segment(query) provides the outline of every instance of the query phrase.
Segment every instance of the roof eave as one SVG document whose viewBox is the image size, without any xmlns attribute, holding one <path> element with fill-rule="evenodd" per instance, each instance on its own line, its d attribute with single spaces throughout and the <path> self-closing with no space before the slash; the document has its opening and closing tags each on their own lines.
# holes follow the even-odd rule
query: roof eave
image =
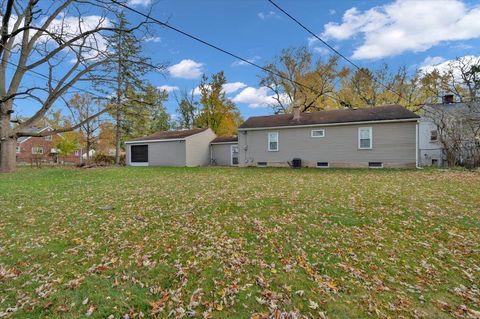
<svg viewBox="0 0 480 319">
<path fill-rule="evenodd" d="M 184 141 L 187 139 L 185 138 L 176 138 L 172 139 L 161 139 L 143 140 L 126 141 L 123 143 L 128 144 L 144 143 L 159 142 L 178 141 Z"/>
<path fill-rule="evenodd" d="M 344 122 L 325 123 L 309 124 L 287 125 L 274 126 L 256 127 L 248 127 L 244 128 L 240 127 L 239 126 L 238 131 L 259 130 L 271 129 L 294 128 L 312 127 L 325 126 L 336 126 L 353 125 L 357 125 L 373 123 L 382 123 L 405 122 L 417 122 L 421 117 L 417 117 L 413 118 L 402 119 L 384 120 L 374 120 L 366 121 Z"/>
</svg>

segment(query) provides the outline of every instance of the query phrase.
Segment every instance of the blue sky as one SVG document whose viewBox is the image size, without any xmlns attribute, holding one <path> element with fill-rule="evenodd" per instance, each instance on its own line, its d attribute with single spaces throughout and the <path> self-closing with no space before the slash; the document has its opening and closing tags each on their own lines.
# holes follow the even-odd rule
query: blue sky
<svg viewBox="0 0 480 319">
<path fill-rule="evenodd" d="M 377 1 L 275 0 L 278 4 L 361 66 L 375 67 L 386 61 L 394 68 L 405 65 L 412 71 L 421 66 L 439 64 L 454 58 L 469 55 L 480 56 L 480 1 L 449 0 Z M 265 0 L 156 0 L 154 4 L 153 16 L 163 21 L 168 19 L 170 24 L 261 65 L 268 63 L 284 48 L 308 45 L 318 57 L 326 58 L 331 52 L 320 43 L 311 40 L 306 32 Z M 198 85 L 202 73 L 211 74 L 223 70 L 229 83 L 228 96 L 236 101 L 244 117 L 272 113 L 267 104 L 269 92 L 259 87 L 259 78 L 261 71 L 251 66 L 239 64 L 235 59 L 174 32 L 154 25 L 154 38 L 144 42 L 145 54 L 152 57 L 155 62 L 167 62 L 170 68 L 166 74 L 149 74 L 148 79 L 155 86 L 169 87 L 174 90 L 191 90 Z M 130 0 L 133 7 L 144 12 L 151 0 Z M 173 96 L 167 103 L 169 113 L 175 113 L 176 104 Z M 127 17 L 133 21 L 139 20 L 134 13 L 127 12 Z"/>
</svg>

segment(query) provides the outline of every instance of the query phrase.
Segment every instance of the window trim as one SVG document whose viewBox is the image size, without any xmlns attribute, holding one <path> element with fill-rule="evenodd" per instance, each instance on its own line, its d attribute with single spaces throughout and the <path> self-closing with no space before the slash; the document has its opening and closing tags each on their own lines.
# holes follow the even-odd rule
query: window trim
<svg viewBox="0 0 480 319">
<path fill-rule="evenodd" d="M 269 152 L 278 152 L 279 150 L 279 132 L 277 131 L 271 131 L 267 132 L 267 148 Z M 270 145 L 271 141 L 270 138 L 270 134 L 272 134 L 272 133 L 276 134 L 276 142 L 277 146 L 276 149 L 271 149 Z"/>
<path fill-rule="evenodd" d="M 52 141 L 53 139 L 52 135 L 46 135 L 45 137 L 44 135 L 44 140 L 47 141 Z"/>
<path fill-rule="evenodd" d="M 314 129 L 312 130 L 311 131 L 311 137 L 314 138 L 324 138 L 325 136 L 325 129 Z M 320 136 L 316 136 L 315 137 L 314 132 L 322 132 L 322 135 Z"/>
<path fill-rule="evenodd" d="M 31 152 L 34 155 L 43 155 L 44 153 L 43 147 L 32 147 Z M 35 149 L 37 149 L 37 152 L 34 152 Z M 41 152 L 38 152 L 38 150 L 41 150 Z"/>
<path fill-rule="evenodd" d="M 368 165 L 369 168 L 372 169 L 379 169 L 384 168 L 384 166 L 383 162 L 369 162 Z M 378 166 L 375 164 L 379 164 Z"/>
<path fill-rule="evenodd" d="M 359 127 L 358 130 L 358 149 L 361 150 L 368 150 L 373 148 L 373 131 L 372 127 Z M 361 144 L 361 131 L 365 129 L 368 129 L 369 131 L 369 137 L 370 143 L 369 147 L 362 147 Z"/>
<path fill-rule="evenodd" d="M 317 162 L 316 164 L 316 168 L 328 168 L 330 167 L 330 163 L 328 162 Z M 319 165 L 320 163 L 325 164 L 327 165 Z"/>
<path fill-rule="evenodd" d="M 430 142 L 438 142 L 438 130 L 431 130 L 430 133 Z"/>
<path fill-rule="evenodd" d="M 21 147 L 20 146 L 16 146 L 16 154 L 20 154 L 21 152 Z"/>
</svg>

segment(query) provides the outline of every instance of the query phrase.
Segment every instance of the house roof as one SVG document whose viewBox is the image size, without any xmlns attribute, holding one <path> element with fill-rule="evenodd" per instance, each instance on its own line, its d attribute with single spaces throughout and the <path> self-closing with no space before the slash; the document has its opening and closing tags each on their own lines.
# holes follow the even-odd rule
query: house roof
<svg viewBox="0 0 480 319">
<path fill-rule="evenodd" d="M 321 111 L 306 113 L 301 113 L 299 119 L 294 119 L 292 114 L 282 114 L 267 116 L 257 116 L 248 118 L 238 129 L 244 129 L 293 126 L 324 124 L 346 123 L 357 122 L 377 121 L 390 120 L 396 120 L 419 119 L 418 115 L 400 105 L 386 105 L 377 107 L 353 109 L 345 109 Z"/>
<path fill-rule="evenodd" d="M 26 128 L 22 130 L 22 133 L 33 134 L 37 134 L 42 132 L 48 129 L 53 129 L 49 126 L 42 128 L 32 127 Z M 22 136 L 17 139 L 17 143 L 22 143 L 31 138 L 31 136 Z"/>
<path fill-rule="evenodd" d="M 215 138 L 215 139 L 211 141 L 211 144 L 222 143 L 233 143 L 238 142 L 238 136 L 234 135 L 232 136 L 219 136 Z"/>
<path fill-rule="evenodd" d="M 141 141 L 158 140 L 181 139 L 200 133 L 208 129 L 209 128 L 198 128 L 196 129 L 181 130 L 173 131 L 162 131 L 146 136 L 130 140 L 129 142 Z"/>
</svg>

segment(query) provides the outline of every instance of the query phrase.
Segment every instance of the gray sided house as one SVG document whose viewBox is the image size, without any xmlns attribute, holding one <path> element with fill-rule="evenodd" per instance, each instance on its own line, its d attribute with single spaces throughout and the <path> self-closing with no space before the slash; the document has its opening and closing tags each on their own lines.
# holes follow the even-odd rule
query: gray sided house
<svg viewBox="0 0 480 319">
<path fill-rule="evenodd" d="M 299 113 L 252 117 L 248 119 L 238 128 L 239 166 L 286 166 L 301 162 L 301 166 L 319 167 L 417 167 L 417 139 L 417 124 L 419 116 L 399 105 L 388 105 L 371 108 L 333 110 L 307 113 Z"/>
<path fill-rule="evenodd" d="M 210 143 L 216 136 L 212 130 L 203 128 L 205 129 L 195 129 L 175 131 L 168 131 L 160 132 L 144 137 L 125 142 L 126 148 L 126 164 L 130 166 L 201 166 L 210 164 L 210 152 L 209 147 Z"/>
<path fill-rule="evenodd" d="M 211 158 L 211 164 L 221 166 L 238 166 L 239 162 L 238 136 L 220 136 L 213 140 L 210 144 Z"/>
</svg>

